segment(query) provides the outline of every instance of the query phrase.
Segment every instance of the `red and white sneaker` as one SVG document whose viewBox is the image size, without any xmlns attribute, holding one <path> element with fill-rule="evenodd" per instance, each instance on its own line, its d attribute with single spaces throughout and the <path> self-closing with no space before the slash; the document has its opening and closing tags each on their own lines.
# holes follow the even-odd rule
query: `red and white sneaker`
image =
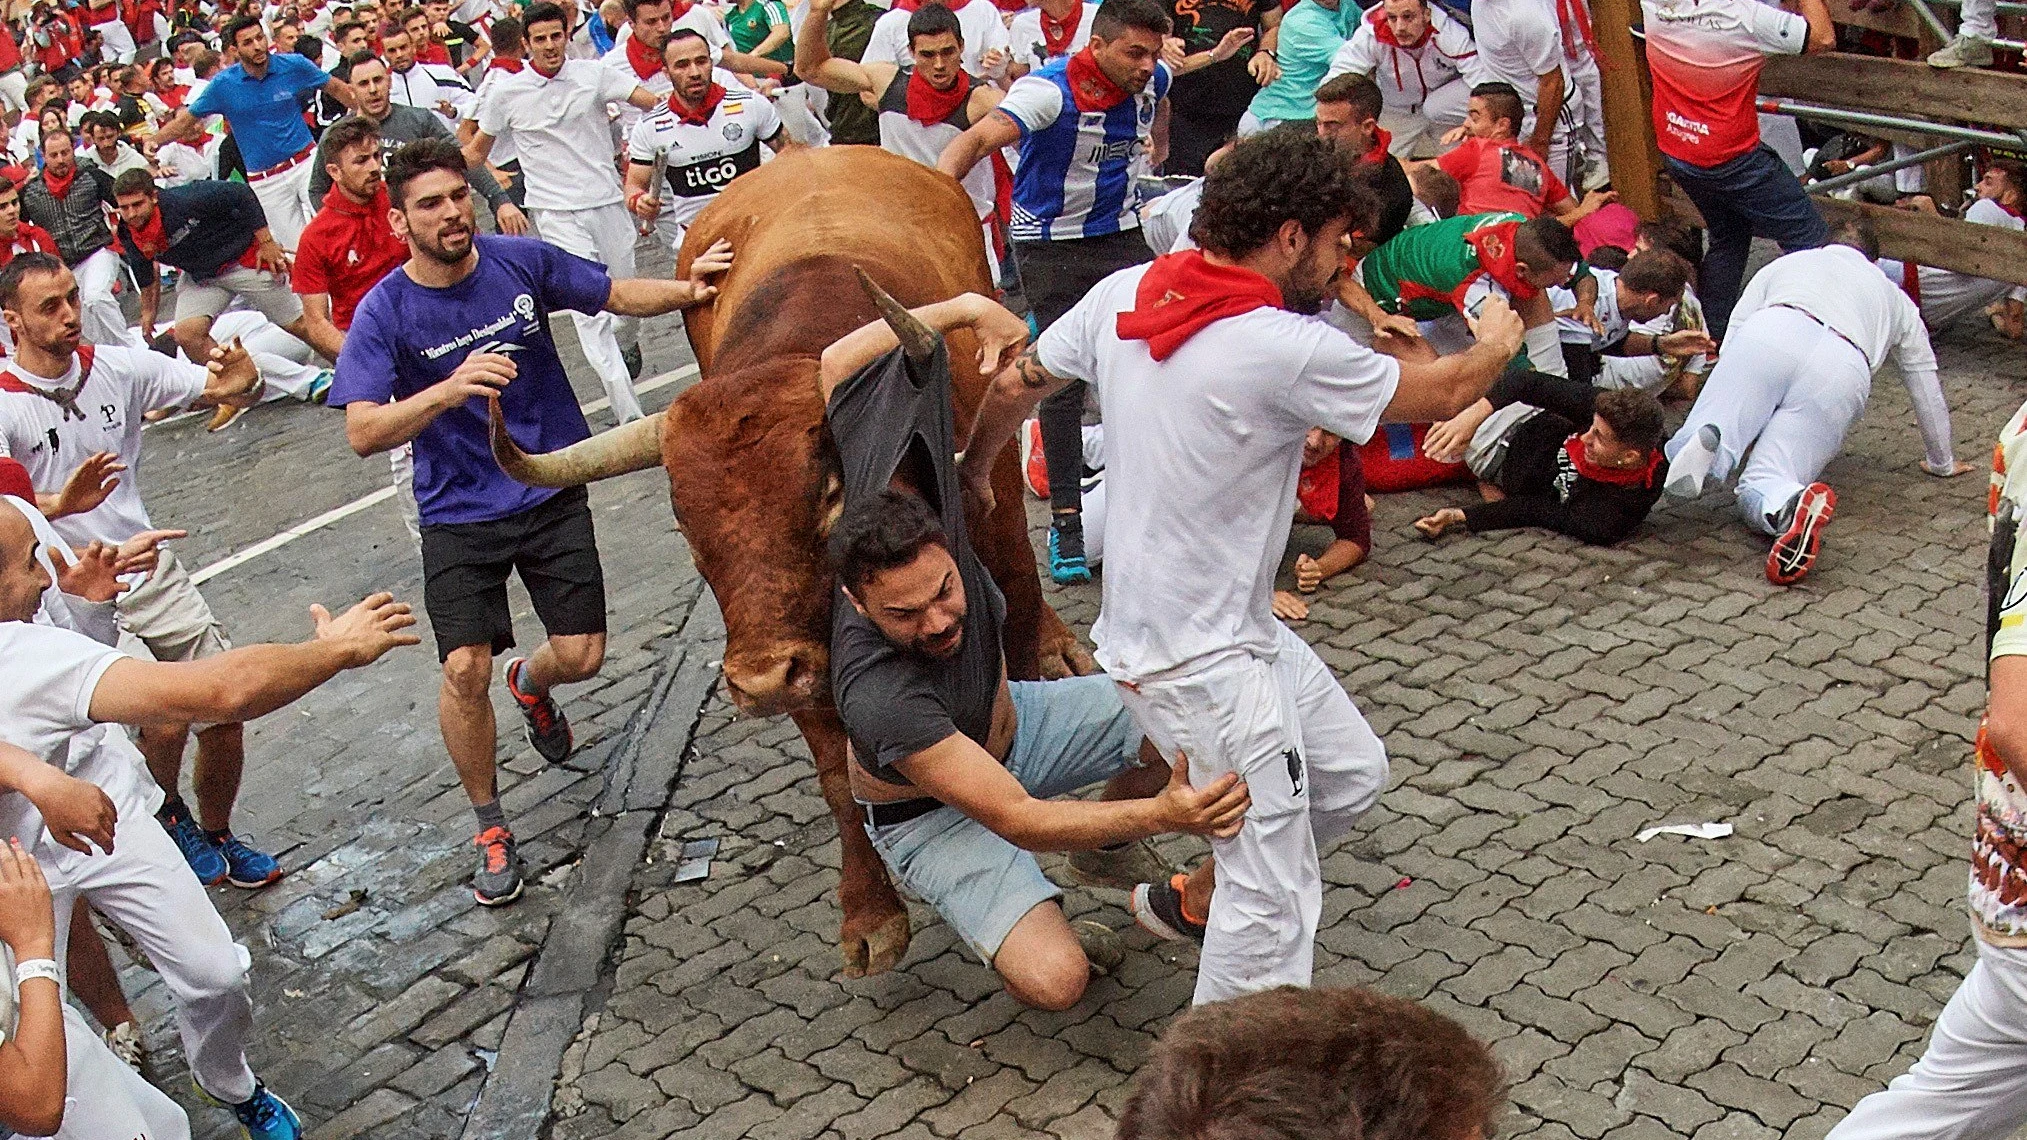
<svg viewBox="0 0 2027 1140">
<path fill-rule="evenodd" d="M 1799 492 L 1790 521 L 1785 531 L 1775 540 L 1766 562 L 1765 573 L 1768 580 L 1776 585 L 1793 585 L 1809 573 L 1819 553 L 1823 532 L 1834 514 L 1836 499 L 1835 491 L 1825 483 L 1815 482 Z"/>
<path fill-rule="evenodd" d="M 1033 494 L 1044 501 L 1050 498 L 1050 487 L 1039 419 L 1030 418 L 1023 423 L 1019 437 L 1020 459 L 1026 485 Z"/>
</svg>

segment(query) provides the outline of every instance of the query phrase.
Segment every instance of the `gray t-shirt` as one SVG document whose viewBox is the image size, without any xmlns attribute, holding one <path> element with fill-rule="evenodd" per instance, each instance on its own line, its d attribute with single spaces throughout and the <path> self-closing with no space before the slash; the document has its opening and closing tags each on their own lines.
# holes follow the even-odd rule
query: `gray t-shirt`
<svg viewBox="0 0 2027 1140">
<path fill-rule="evenodd" d="M 406 144 L 428 138 L 455 139 L 435 114 L 425 109 L 393 103 L 387 117 L 378 124 L 384 160 L 390 160 L 395 152 Z M 326 144 L 320 141 L 313 160 L 309 190 L 312 204 L 320 208 L 333 183 L 325 164 L 333 159 Z M 467 173 L 473 191 L 496 210 L 508 197 L 488 170 L 482 166 Z"/>
<path fill-rule="evenodd" d="M 993 709 L 1003 671 L 1001 631 L 1005 615 L 1005 599 L 969 545 L 954 458 L 954 435 L 947 353 L 942 349 L 925 365 L 913 368 L 897 348 L 836 388 L 826 413 L 840 458 L 845 508 L 889 486 L 897 471 L 936 505 L 963 583 L 968 604 L 961 647 L 952 660 L 935 660 L 892 643 L 839 592 L 834 599 L 830 665 L 834 700 L 859 762 L 874 776 L 889 783 L 908 783 L 893 765 L 960 732 L 988 747 Z"/>
</svg>

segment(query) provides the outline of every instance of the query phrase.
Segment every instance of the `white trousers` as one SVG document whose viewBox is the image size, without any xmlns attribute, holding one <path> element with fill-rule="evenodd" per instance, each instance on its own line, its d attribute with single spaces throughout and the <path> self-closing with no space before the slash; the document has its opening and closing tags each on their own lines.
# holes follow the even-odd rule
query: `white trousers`
<svg viewBox="0 0 2027 1140">
<path fill-rule="evenodd" d="M 531 212 L 542 239 L 568 252 L 603 264 L 614 279 L 632 278 L 635 273 L 635 244 L 638 234 L 633 216 L 618 202 L 577 210 L 536 209 Z M 606 312 L 584 314 L 572 312 L 582 351 L 599 375 L 616 418 L 623 423 L 645 415 L 636 397 L 621 348 L 622 341 L 635 335 L 634 321 Z"/>
<path fill-rule="evenodd" d="M 263 208 L 271 234 L 277 243 L 292 255 L 296 250 L 299 236 L 315 212 L 310 201 L 309 189 L 314 157 L 301 162 L 287 171 L 253 181 L 251 185 Z"/>
<path fill-rule="evenodd" d="M 28 83 L 28 78 L 24 68 L 17 68 L 0 75 L 0 108 L 24 113 L 26 109 L 26 90 Z"/>
<path fill-rule="evenodd" d="M 1863 412 L 1870 395 L 1871 372 L 1865 357 L 1852 345 L 1799 311 L 1774 306 L 1754 313 L 1727 333 L 1725 350 L 1699 394 L 1683 426 L 1665 448 L 1671 461 L 1705 424 L 1717 425 L 1720 445 L 1710 478 L 1721 481 L 1744 462 L 1736 486 L 1739 509 L 1747 524 L 1767 534 L 1777 534 L 1773 520 L 1804 487 L 1815 481 L 1841 448 L 1844 437 Z"/>
<path fill-rule="evenodd" d="M 1575 92 L 1571 97 L 1580 101 L 1575 126 L 1584 152 L 1601 165 L 1606 164 L 1606 141 L 1601 74 L 1595 58 L 1587 52 L 1581 61 L 1565 60 L 1565 68 Z M 1581 197 L 1582 188 L 1572 181 L 1572 189 Z"/>
<path fill-rule="evenodd" d="M 264 383 L 263 401 L 287 398 L 309 401 L 312 384 L 323 371 L 315 350 L 255 310 L 234 309 L 217 316 L 212 327 L 212 336 L 220 345 L 239 337 L 251 355 Z"/>
<path fill-rule="evenodd" d="M 1403 159 L 1433 156 L 1447 149 L 1441 142 L 1442 135 L 1463 123 L 1467 111 L 1470 85 L 1461 76 L 1427 93 L 1427 98 L 1418 104 L 1382 108 L 1378 122 L 1391 135 L 1389 153 Z"/>
<path fill-rule="evenodd" d="M 2027 1121 L 2027 950 L 1998 948 L 1977 942 L 1978 959 L 1937 1020 L 1928 1046 L 1914 1066 L 1884 1089 L 1861 1100 L 1829 1134 L 1826 1140 L 1986 1140 L 2002 1140 Z"/>
<path fill-rule="evenodd" d="M 1961 34 L 1979 37 L 1989 40 L 1998 37 L 1995 0 L 1964 0 L 1959 13 L 1959 30 Z"/>
<path fill-rule="evenodd" d="M 1384 747 L 1328 668 L 1305 641 L 1282 624 L 1274 656 L 1267 658 L 1236 651 L 1186 673 L 1120 686 L 1122 699 L 1148 737 L 1171 761 L 1179 751 L 1188 757 L 1190 781 L 1199 788 L 1226 772 L 1238 772 L 1247 783 L 1253 804 L 1237 837 L 1212 841 L 1218 877 L 1193 1000 L 1199 1005 L 1285 984 L 1309 985 L 1322 897 L 1318 845 L 1344 834 L 1380 796 L 1389 775 Z"/>
<path fill-rule="evenodd" d="M 205 890 L 144 801 L 129 794 L 115 801 L 119 816 L 112 854 L 87 856 L 44 839 L 34 852 L 51 885 L 58 931 L 68 931 L 73 904 L 80 898 L 132 935 L 154 965 L 173 999 L 180 1035 L 192 1073 L 206 1092 L 233 1103 L 252 1097 L 256 1081 L 244 1053 L 253 1033 L 253 1009 L 247 977 L 251 962 L 247 949 L 236 943 Z M 139 765 L 141 757 L 116 729 L 100 747 L 128 752 L 127 761 Z M 132 1133 L 78 1132 L 77 1136 L 128 1136 Z"/>
<path fill-rule="evenodd" d="M 133 38 L 131 30 L 122 20 L 113 20 L 103 24 L 91 25 L 91 29 L 99 33 L 106 61 L 123 65 L 134 63 L 138 52 L 138 47 Z"/>
<path fill-rule="evenodd" d="M 122 263 L 110 246 L 94 252 L 74 267 L 74 276 L 79 289 L 83 338 L 95 345 L 108 345 L 126 347 L 143 347 L 130 330 L 114 290 L 123 278 Z"/>
<path fill-rule="evenodd" d="M 189 1140 L 191 1134 L 186 1114 L 174 1102 L 115 1056 L 74 1007 L 66 1003 L 62 1011 L 67 1057 L 67 1086 L 63 1122 L 54 1140 Z"/>
</svg>

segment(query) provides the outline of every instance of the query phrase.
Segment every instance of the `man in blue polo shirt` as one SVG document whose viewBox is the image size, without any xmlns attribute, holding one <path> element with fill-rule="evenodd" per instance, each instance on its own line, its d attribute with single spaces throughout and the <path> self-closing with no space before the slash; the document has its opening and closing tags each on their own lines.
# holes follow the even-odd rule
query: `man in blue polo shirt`
<svg viewBox="0 0 2027 1140">
<path fill-rule="evenodd" d="M 197 98 L 183 108 L 143 145 L 151 155 L 158 146 L 200 134 L 204 116 L 223 114 L 244 160 L 250 184 L 258 196 L 275 240 L 291 253 L 314 211 L 308 194 L 315 143 L 303 115 L 299 95 L 323 89 L 349 109 L 356 101 L 350 85 L 324 72 L 308 59 L 292 53 L 272 54 L 267 36 L 258 16 L 242 16 L 225 25 L 222 40 L 237 51 L 239 62 L 216 73 Z"/>
<path fill-rule="evenodd" d="M 605 643 L 604 587 L 586 491 L 529 488 L 506 475 L 490 453 L 487 401 L 496 401 L 512 437 L 529 452 L 551 452 L 590 435 L 550 333 L 550 313 L 559 310 L 652 316 L 703 303 L 718 291 L 702 279 L 731 265 L 730 247 L 722 241 L 693 260 L 690 280 L 610 279 L 602 266 L 532 238 L 477 236 L 464 156 L 450 139 L 424 139 L 398 150 L 384 175 L 394 232 L 410 246 L 408 262 L 382 279 L 357 306 L 327 403 L 345 407 L 348 441 L 362 457 L 414 443 L 414 486 L 420 514 L 425 603 L 445 673 L 438 707 L 445 744 L 478 819 L 479 865 L 472 887 L 480 905 L 503 906 L 521 896 L 522 882 L 514 839 L 497 797 L 494 712 L 489 696 L 493 655 L 515 644 L 505 578 L 517 568 L 548 638 L 531 654 L 506 663 L 507 688 L 527 722 L 529 742 L 552 764 L 568 756 L 573 737 L 550 689 L 594 676 L 602 665 Z"/>
<path fill-rule="evenodd" d="M 1045 330 L 1095 284 L 1117 270 L 1149 260 L 1151 254 L 1139 234 L 1138 197 L 1132 170 L 1135 158 L 1146 149 L 1157 167 L 1165 149 L 1166 101 L 1172 74 L 1158 58 L 1172 23 L 1159 0 L 1104 0 L 1094 16 L 1089 44 L 1082 49 L 1015 81 L 997 108 L 947 145 L 937 166 L 961 181 L 975 164 L 1007 145 L 1019 144 L 1020 162 L 1014 185 L 1010 235 L 1022 285 L 1037 330 Z M 1042 404 L 1039 414 L 1053 516 L 1050 538 L 1050 576 L 1059 583 L 1088 581 L 1081 518 L 1083 383 L 1077 380 Z"/>
</svg>

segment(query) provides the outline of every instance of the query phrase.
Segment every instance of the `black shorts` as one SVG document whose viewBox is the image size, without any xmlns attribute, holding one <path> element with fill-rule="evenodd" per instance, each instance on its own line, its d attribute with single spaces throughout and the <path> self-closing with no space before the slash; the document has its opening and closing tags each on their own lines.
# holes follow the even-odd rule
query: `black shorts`
<svg viewBox="0 0 2027 1140">
<path fill-rule="evenodd" d="M 1116 271 L 1154 259 L 1139 228 L 1102 236 L 1060 240 L 1023 240 L 1014 243 L 1013 249 L 1025 296 L 1039 328 L 1045 331 L 1099 282 Z"/>
<path fill-rule="evenodd" d="M 488 644 L 495 655 L 516 645 L 505 582 L 510 570 L 517 570 L 545 630 L 551 637 L 605 633 L 605 593 L 587 492 L 579 487 L 564 490 L 528 511 L 497 520 L 462 524 L 427 525 L 422 528 L 421 549 L 424 568 L 424 601 L 442 661 L 456 648 Z"/>
</svg>

